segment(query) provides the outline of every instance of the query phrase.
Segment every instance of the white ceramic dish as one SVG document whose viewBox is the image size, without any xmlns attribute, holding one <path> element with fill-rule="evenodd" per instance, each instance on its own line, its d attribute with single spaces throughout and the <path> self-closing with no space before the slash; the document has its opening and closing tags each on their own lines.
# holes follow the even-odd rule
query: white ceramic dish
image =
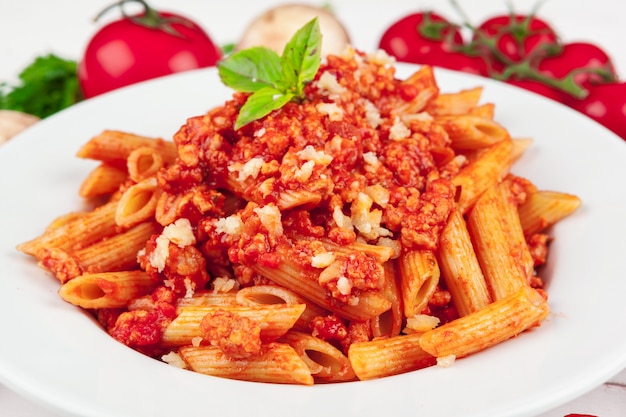
<svg viewBox="0 0 626 417">
<path fill-rule="evenodd" d="M 57 296 L 58 282 L 14 248 L 17 244 L 38 235 L 55 216 L 83 207 L 77 192 L 81 180 L 96 163 L 73 157 L 84 142 L 104 129 L 116 129 L 169 138 L 189 116 L 200 114 L 227 98 L 230 92 L 220 84 L 215 70 L 202 70 L 154 80 L 87 101 L 41 122 L 0 148 L 0 382 L 64 415 L 85 417 L 256 416 L 316 416 L 320 413 L 339 416 L 422 415 L 445 417 L 531 417 L 587 392 L 626 367 L 626 282 L 624 278 L 626 246 L 626 186 L 626 144 L 600 126 L 566 108 L 532 94 L 485 79 L 439 70 L 437 79 L 443 91 L 485 85 L 484 101 L 496 102 L 496 116 L 516 137 L 534 137 L 535 143 L 513 170 L 533 180 L 540 188 L 567 191 L 581 196 L 584 206 L 554 229 L 555 239 L 546 272 L 552 314 L 541 327 L 484 352 L 458 361 L 451 368 L 432 368 L 380 380 L 309 387 L 272 385 L 218 379 L 180 370 L 144 356 L 112 340 L 87 315 Z M 410 73 L 411 67 L 399 66 L 401 76 Z"/>
</svg>

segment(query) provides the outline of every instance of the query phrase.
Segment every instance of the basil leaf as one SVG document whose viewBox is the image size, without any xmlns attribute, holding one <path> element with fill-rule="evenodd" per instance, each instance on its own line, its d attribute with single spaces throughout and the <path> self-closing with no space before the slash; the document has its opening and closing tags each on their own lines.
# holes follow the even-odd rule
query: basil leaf
<svg viewBox="0 0 626 417">
<path fill-rule="evenodd" d="M 293 93 L 283 91 L 283 90 L 271 87 L 266 87 L 256 91 L 250 95 L 245 103 L 241 108 L 234 127 L 237 129 L 253 121 L 262 118 L 272 111 L 282 107 L 294 97 Z"/>
<path fill-rule="evenodd" d="M 296 33 L 286 45 L 280 59 L 284 81 L 295 90 L 296 94 L 301 94 L 305 85 L 314 78 L 319 68 L 321 60 L 321 41 L 322 37 L 318 22 L 317 16 L 296 32 Z"/>
<path fill-rule="evenodd" d="M 232 54 L 217 64 L 219 76 L 224 84 L 238 91 L 245 92 L 254 92 L 267 87 L 272 87 L 277 88 L 281 81 L 281 69 L 280 58 L 276 52 L 266 47 L 253 47 Z"/>
<path fill-rule="evenodd" d="M 286 45 L 281 56 L 269 48 L 263 47 L 254 47 L 233 53 L 222 59 L 217 65 L 220 78 L 225 85 L 241 92 L 252 93 L 241 108 L 234 127 L 238 129 L 252 121 L 262 118 L 272 111 L 280 108 L 290 101 L 304 99 L 304 88 L 306 84 L 314 79 L 321 63 L 321 35 L 318 18 L 314 18 L 294 34 L 290 41 Z"/>
</svg>

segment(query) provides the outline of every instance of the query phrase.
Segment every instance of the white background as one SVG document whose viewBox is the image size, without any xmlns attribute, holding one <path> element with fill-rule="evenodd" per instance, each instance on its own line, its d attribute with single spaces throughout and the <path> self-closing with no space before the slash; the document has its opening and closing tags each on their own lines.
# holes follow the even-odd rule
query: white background
<svg viewBox="0 0 626 417">
<path fill-rule="evenodd" d="M 102 25 L 118 16 L 113 10 L 99 23 L 93 23 L 92 18 L 112 1 L 105 0 L 78 1 L 74 0 L 24 0 L 16 1 L 0 0 L 0 81 L 16 82 L 19 72 L 38 55 L 53 53 L 69 59 L 79 60 L 90 37 Z M 619 75 L 626 80 L 626 27 L 623 20 L 626 15 L 626 2 L 614 0 L 575 1 L 567 0 L 548 0 L 543 3 L 537 15 L 550 23 L 565 42 L 588 41 L 603 47 L 612 58 Z M 355 47 L 368 51 L 375 49 L 385 28 L 398 18 L 414 11 L 432 9 L 458 23 L 461 18 L 448 1 L 405 0 L 335 0 L 331 1 L 308 1 L 315 5 L 330 4 L 346 27 Z M 181 13 L 193 19 L 205 29 L 218 45 L 235 42 L 249 22 L 259 13 L 278 1 L 258 1 L 153 0 L 149 2 L 155 8 Z M 592 414 L 601 417 L 617 417 L 626 415 L 626 370 L 606 384 L 571 402 L 538 417 L 562 417 L 570 413 Z M 532 0 L 457 0 L 474 25 L 487 16 L 508 13 L 508 5 L 512 4 L 517 12 L 529 13 L 538 1 Z M 0 415 L 10 417 L 54 417 L 51 413 L 39 405 L 24 399 L 0 384 Z"/>
</svg>

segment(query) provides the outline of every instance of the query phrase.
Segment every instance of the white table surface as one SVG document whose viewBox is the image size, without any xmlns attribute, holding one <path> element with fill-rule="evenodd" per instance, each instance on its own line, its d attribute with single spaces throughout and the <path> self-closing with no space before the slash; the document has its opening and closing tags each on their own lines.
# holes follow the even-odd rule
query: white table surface
<svg viewBox="0 0 626 417">
<path fill-rule="evenodd" d="M 19 71 L 32 61 L 35 56 L 50 53 L 73 59 L 79 59 L 89 38 L 99 27 L 90 20 L 112 1 L 106 0 L 77 1 L 73 0 L 26 0 L 16 1 L 0 0 L 0 81 L 16 82 Z M 563 41 L 586 41 L 598 44 L 609 53 L 621 78 L 626 80 L 626 28 L 623 22 L 626 15 L 626 2 L 619 0 L 572 1 L 568 0 L 546 0 L 540 9 L 539 16 L 553 25 Z M 329 1 L 309 1 L 313 4 L 330 4 L 346 26 L 356 47 L 367 51 L 375 49 L 384 28 L 399 17 L 419 9 L 433 9 L 455 21 L 460 19 L 448 1 L 438 0 L 333 0 Z M 206 0 L 151 0 L 149 4 L 159 9 L 179 12 L 192 18 L 204 27 L 217 44 L 221 45 L 236 41 L 248 22 L 257 14 L 273 4 L 286 1 L 244 1 L 214 2 Z M 566 404 L 560 406 L 536 417 L 562 417 L 574 413 L 593 415 L 599 417 L 626 417 L 626 368 L 604 384 Z M 22 397 L 0 383 L 0 415 L 8 417 L 64 417 L 52 413 L 43 404 Z M 474 24 L 489 15 L 506 13 L 511 3 L 517 12 L 530 12 L 538 0 L 457 0 Z M 110 18 L 115 17 L 115 12 L 110 12 Z"/>
</svg>

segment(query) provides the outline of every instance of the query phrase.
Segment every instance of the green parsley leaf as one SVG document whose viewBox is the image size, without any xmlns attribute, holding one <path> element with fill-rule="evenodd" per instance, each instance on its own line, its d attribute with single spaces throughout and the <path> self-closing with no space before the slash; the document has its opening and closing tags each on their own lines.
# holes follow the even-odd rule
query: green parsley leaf
<svg viewBox="0 0 626 417">
<path fill-rule="evenodd" d="M 75 61 L 63 59 L 53 54 L 38 57 L 19 74 L 20 86 L 9 86 L 5 83 L 0 86 L 4 92 L 0 91 L 0 109 L 6 109 L 20 111 L 44 118 L 82 100 L 82 96 L 77 76 L 77 65 Z"/>
<path fill-rule="evenodd" d="M 322 37 L 317 16 L 297 31 L 285 47 L 281 56 L 267 47 L 255 47 L 235 52 L 221 60 L 217 65 L 220 78 L 225 85 L 241 92 L 252 93 L 242 107 L 235 124 L 235 130 L 265 116 L 272 111 L 280 108 L 290 101 L 300 100 L 304 98 L 304 87 L 313 80 L 319 68 L 321 61 L 321 43 Z"/>
</svg>

